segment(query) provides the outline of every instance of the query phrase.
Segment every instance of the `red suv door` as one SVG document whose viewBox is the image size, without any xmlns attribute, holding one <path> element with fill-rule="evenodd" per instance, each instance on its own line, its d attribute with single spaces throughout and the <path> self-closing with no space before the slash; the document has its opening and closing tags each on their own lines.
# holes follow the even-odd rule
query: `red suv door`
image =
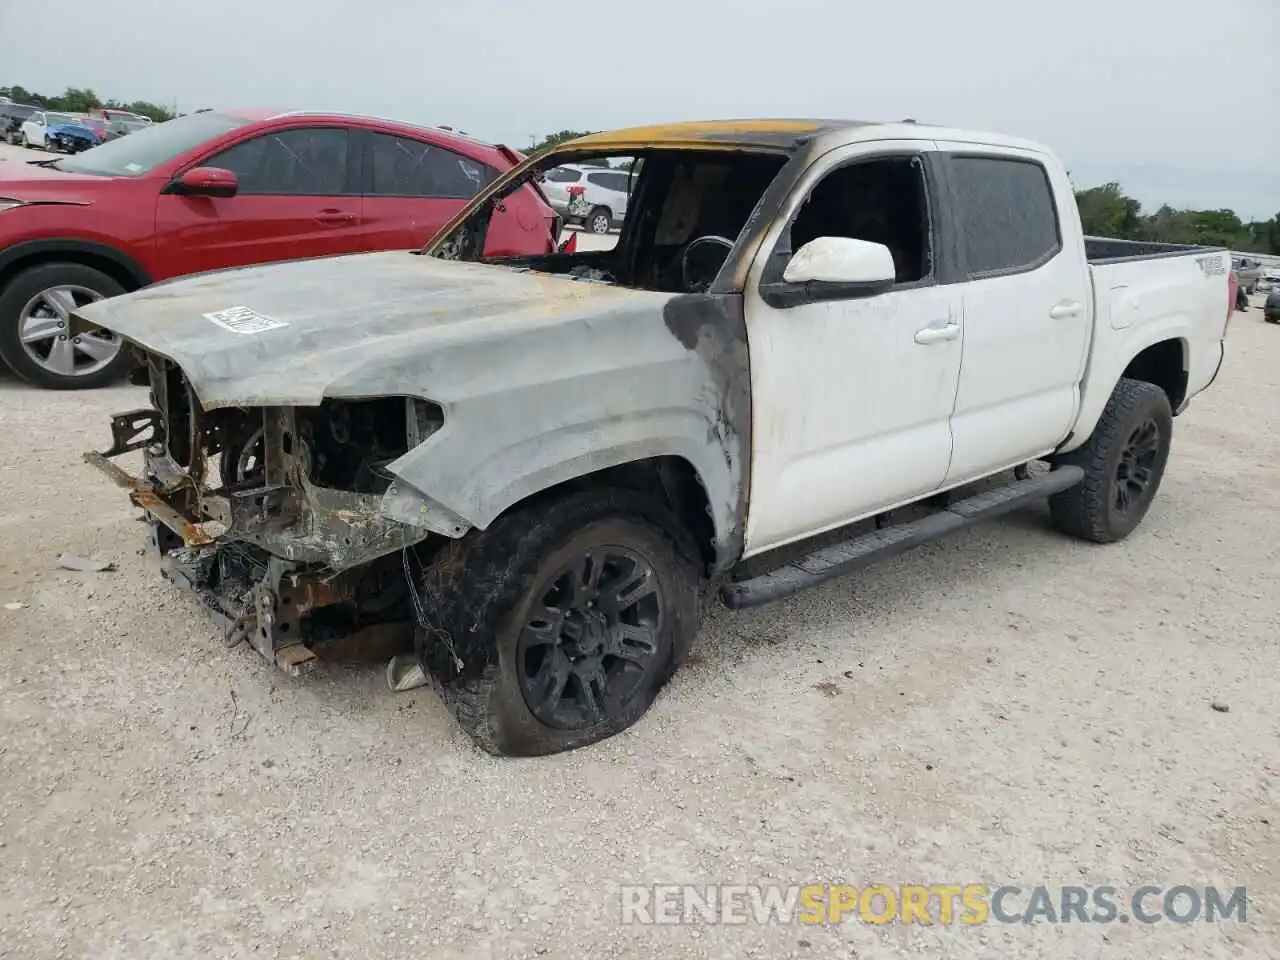
<svg viewBox="0 0 1280 960">
<path fill-rule="evenodd" d="M 366 250 L 408 249 L 421 247 L 482 187 L 493 179 L 496 172 L 486 165 L 428 141 L 405 136 L 367 131 L 360 134 L 364 144 L 364 196 L 362 210 Z"/>
<path fill-rule="evenodd" d="M 164 265 L 159 274 L 167 276 L 274 261 L 360 252 L 363 246 L 356 141 L 351 130 L 334 125 L 291 128 L 253 136 L 193 165 L 227 168 L 238 176 L 238 194 L 229 198 L 162 194 L 157 208 L 156 235 L 157 259 Z"/>
</svg>

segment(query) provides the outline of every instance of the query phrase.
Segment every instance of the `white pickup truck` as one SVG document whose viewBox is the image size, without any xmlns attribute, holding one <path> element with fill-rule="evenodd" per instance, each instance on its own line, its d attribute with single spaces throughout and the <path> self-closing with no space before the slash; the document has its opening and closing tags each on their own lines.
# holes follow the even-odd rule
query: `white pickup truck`
<svg viewBox="0 0 1280 960">
<path fill-rule="evenodd" d="M 74 321 L 113 330 L 137 347 L 152 405 L 113 418 L 111 450 L 86 454 L 147 512 L 167 576 L 193 590 L 263 655 L 297 672 L 332 640 L 400 624 L 416 637 L 416 653 L 466 731 L 489 752 L 528 755 L 572 749 L 635 723 L 690 648 L 709 586 L 734 608 L 773 600 L 1036 498 L 1048 498 L 1055 526 L 1096 543 L 1124 539 L 1147 513 L 1170 455 L 1174 417 L 1217 376 L 1231 310 L 1228 251 L 1085 239 L 1066 171 L 1050 151 L 1019 139 L 913 124 L 767 120 L 675 124 L 591 135 L 527 160 L 483 190 L 424 250 L 300 261 L 183 278 L 88 306 Z M 505 259 L 485 256 L 486 229 L 504 197 L 552 166 L 629 157 L 636 172 L 631 207 L 615 249 Z M 142 448 L 144 472 L 131 477 L 110 458 Z"/>
</svg>

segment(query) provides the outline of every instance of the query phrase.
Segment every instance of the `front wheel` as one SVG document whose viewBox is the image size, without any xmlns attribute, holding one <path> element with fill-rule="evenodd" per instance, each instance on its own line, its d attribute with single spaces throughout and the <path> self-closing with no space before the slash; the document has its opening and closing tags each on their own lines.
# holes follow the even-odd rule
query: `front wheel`
<svg viewBox="0 0 1280 960">
<path fill-rule="evenodd" d="M 123 376 L 133 361 L 119 337 L 103 329 L 72 334 L 70 328 L 71 312 L 91 302 L 126 292 L 111 276 L 83 264 L 59 262 L 36 265 L 16 275 L 0 292 L 0 357 L 21 377 L 34 385 L 49 389 L 86 389 L 102 386 Z"/>
<path fill-rule="evenodd" d="M 419 579 L 420 619 L 417 641 L 418 655 L 460 725 L 482 749 L 497 755 L 526 756 L 553 754 L 602 740 L 630 727 L 643 715 L 689 649 L 697 627 L 702 580 L 693 547 L 669 513 L 659 503 L 628 491 L 589 491 L 501 517 L 486 530 L 448 545 Z"/>
<path fill-rule="evenodd" d="M 1078 465 L 1086 471 L 1083 482 L 1049 498 L 1051 519 L 1058 529 L 1073 536 L 1099 543 L 1115 542 L 1128 536 L 1144 518 L 1159 488 L 1171 448 L 1173 417 L 1168 395 L 1151 383 L 1123 378 L 1118 383 L 1092 435 L 1084 445 L 1057 459 L 1057 463 Z"/>
</svg>

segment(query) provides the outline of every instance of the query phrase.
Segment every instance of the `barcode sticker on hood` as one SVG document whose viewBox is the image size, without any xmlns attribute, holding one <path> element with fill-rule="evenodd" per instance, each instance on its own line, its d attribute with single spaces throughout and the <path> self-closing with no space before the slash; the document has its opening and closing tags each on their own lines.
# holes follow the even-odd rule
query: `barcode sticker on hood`
<svg viewBox="0 0 1280 960">
<path fill-rule="evenodd" d="M 288 326 L 287 322 L 275 319 L 243 306 L 236 306 L 219 311 L 202 314 L 204 318 L 221 327 L 236 334 L 251 335 Z"/>
</svg>

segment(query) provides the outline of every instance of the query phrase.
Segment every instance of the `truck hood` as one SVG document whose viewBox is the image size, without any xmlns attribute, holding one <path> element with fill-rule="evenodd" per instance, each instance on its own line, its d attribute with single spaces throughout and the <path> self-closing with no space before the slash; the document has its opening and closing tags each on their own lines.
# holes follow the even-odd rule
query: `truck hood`
<svg viewBox="0 0 1280 960">
<path fill-rule="evenodd" d="M 580 362 L 593 323 L 641 313 L 661 324 L 662 307 L 673 295 L 627 289 L 501 266 L 447 261 L 398 251 L 323 258 L 203 274 L 163 283 L 81 308 L 77 315 L 83 323 L 104 328 L 179 364 L 205 409 L 235 406 L 318 405 L 323 399 L 415 394 L 441 403 L 478 388 L 492 376 L 521 376 L 520 350 L 526 363 L 556 342 L 563 363 Z M 544 379 L 556 375 L 541 362 L 522 375 Z"/>
</svg>

